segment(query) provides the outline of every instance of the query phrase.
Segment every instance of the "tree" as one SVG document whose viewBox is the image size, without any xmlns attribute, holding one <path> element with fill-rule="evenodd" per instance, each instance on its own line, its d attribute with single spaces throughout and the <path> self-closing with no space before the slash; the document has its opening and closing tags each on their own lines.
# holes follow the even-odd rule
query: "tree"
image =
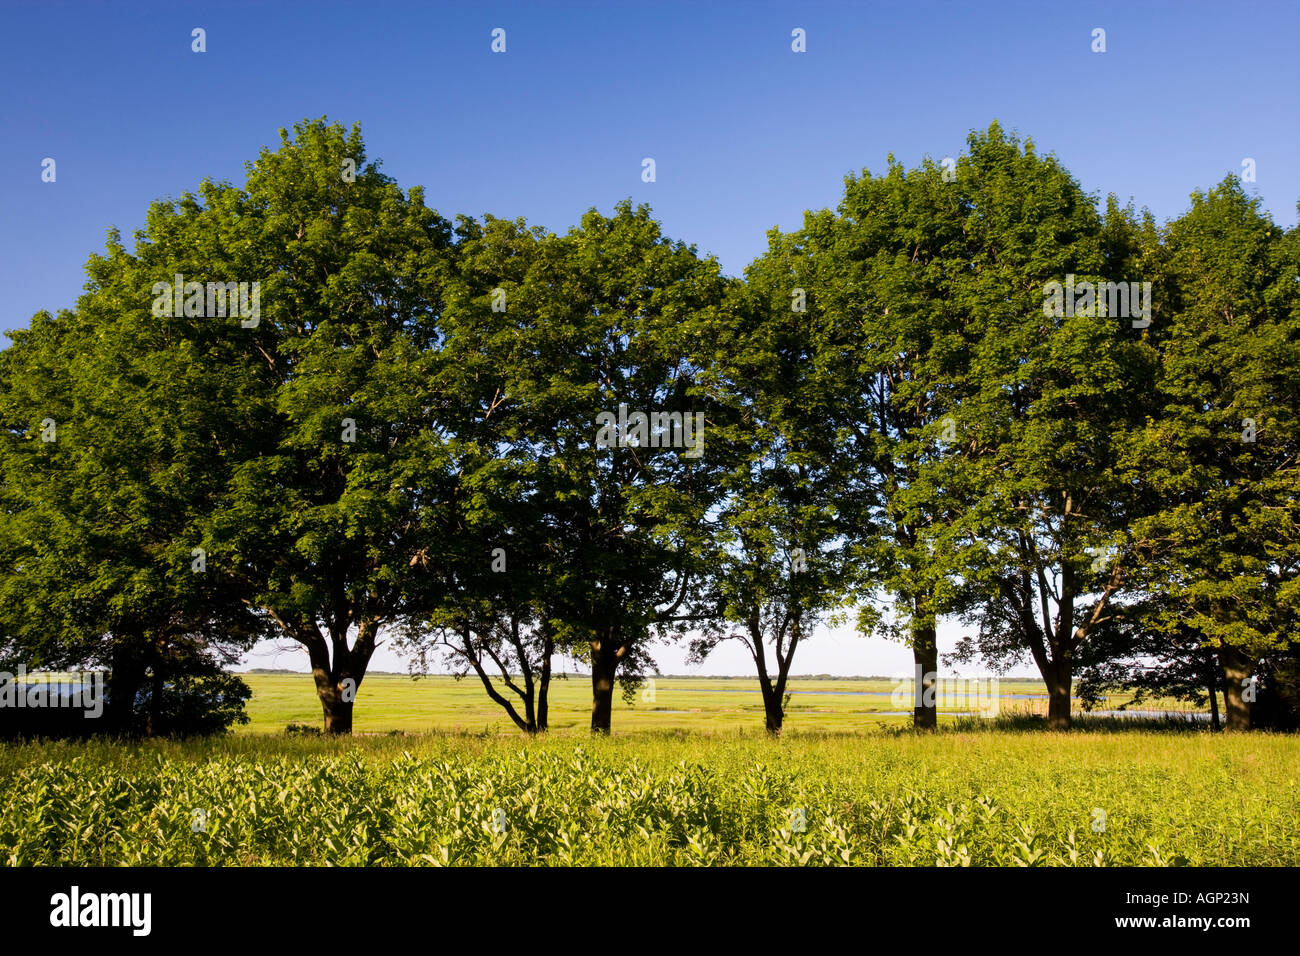
<svg viewBox="0 0 1300 956">
<path fill-rule="evenodd" d="M 965 618 L 979 629 L 956 655 L 1006 661 L 1029 653 L 1048 687 L 1050 729 L 1069 728 L 1075 657 L 1094 631 L 1110 622 L 1132 567 L 1135 544 L 1128 528 L 1145 500 L 1124 469 L 1124 449 L 1141 418 L 1155 360 L 1133 325 L 1143 287 L 1108 293 L 1106 284 L 1135 281 L 1090 198 L 1055 160 L 1004 136 L 997 127 L 969 139 L 970 153 L 958 163 L 956 183 L 967 207 L 967 262 L 951 274 L 952 298 L 966 325 L 966 356 L 946 386 L 948 411 L 957 439 L 956 448 L 923 464 L 920 485 L 946 502 L 947 519 L 928 530 L 925 546 L 944 561 Z M 1127 213 L 1113 209 L 1110 224 L 1121 233 L 1132 227 Z"/>
<path fill-rule="evenodd" d="M 351 731 L 353 703 L 381 628 L 417 610 L 411 602 L 419 555 L 437 554 L 457 469 L 452 442 L 465 404 L 446 390 L 439 363 L 441 290 L 451 256 L 451 227 L 424 205 L 420 189 L 405 195 L 365 157 L 360 131 L 306 121 L 248 166 L 247 189 L 205 181 L 197 193 L 152 206 L 132 254 L 113 240 L 108 257 L 91 260 L 92 287 L 77 309 L 81 331 L 68 345 L 88 352 L 58 358 L 72 373 L 68 408 L 70 448 L 88 448 L 85 467 L 63 473 L 83 520 L 101 507 L 117 538 L 102 543 L 125 550 L 105 568 L 121 570 L 121 578 L 95 583 L 110 608 L 139 596 L 170 592 L 140 578 L 151 568 L 190 589 L 191 560 L 223 598 L 233 596 L 258 629 L 276 628 L 307 649 L 327 732 Z M 204 591 L 199 612 L 181 615 L 186 627 L 214 624 L 212 593 Z M 154 629 L 120 613 L 108 621 L 115 633 Z M 96 427 L 113 433 L 81 440 L 90 406 Z"/>
<path fill-rule="evenodd" d="M 474 672 L 490 698 L 526 733 L 547 730 L 549 686 L 560 624 L 555 620 L 549 580 L 543 574 L 556 531 L 549 523 L 553 490 L 545 486 L 532 431 L 533 414 L 510 370 L 529 360 L 526 328 L 515 323 L 541 321 L 528 313 L 519 291 L 554 248 L 541 228 L 489 216 L 481 222 L 461 216 L 457 223 L 458 271 L 445 292 L 449 304 L 444 319 L 446 366 L 468 409 L 455 440 L 460 464 L 453 525 L 437 561 L 420 580 L 429 614 L 405 627 L 400 643 L 424 672 L 431 652 L 438 652 L 459 677 Z"/>
<path fill-rule="evenodd" d="M 34 316 L 29 329 L 9 334 L 15 343 L 0 355 L 0 400 L 4 417 L 0 464 L 5 520 L 0 528 L 0 602 L 7 657 L 20 659 L 31 668 L 109 667 L 109 702 L 104 729 L 120 734 L 160 732 L 161 694 L 146 695 L 148 713 L 137 719 L 136 700 L 147 675 L 185 680 L 202 675 L 266 633 L 266 623 L 243 603 L 229 576 L 211 572 L 191 547 L 230 462 L 210 449 L 232 441 L 238 426 L 220 411 L 226 402 L 237 403 L 238 384 L 198 362 L 144 311 L 131 306 L 138 278 L 116 232 L 109 233 L 108 255 L 90 257 L 90 282 L 75 311 Z M 171 382 L 166 394 L 154 393 L 142 385 L 152 375 Z"/>
<path fill-rule="evenodd" d="M 806 311 L 806 293 L 791 270 L 792 240 L 773 230 L 770 251 L 747 270 L 747 285 L 734 287 L 733 298 L 719 314 L 721 323 L 709 338 L 708 354 L 698 359 L 702 380 L 719 405 L 718 419 L 709 436 L 726 466 L 715 517 L 710 520 L 716 536 L 707 589 L 722 609 L 720 619 L 700 622 L 700 633 L 691 642 L 691 659 L 701 662 L 724 640 L 742 642 L 756 665 L 768 732 L 777 736 L 783 727 L 787 683 L 796 651 L 818 625 L 846 603 L 853 569 L 851 542 L 863 512 L 866 493 L 850 457 L 843 454 L 839 443 L 837 395 L 826 369 L 817 332 Z"/>
<path fill-rule="evenodd" d="M 256 328 L 238 329 L 241 367 L 256 369 L 256 388 L 239 461 L 205 530 L 212 554 L 235 570 L 250 601 L 307 650 L 327 733 L 351 732 L 353 706 L 381 628 L 427 611 L 415 581 L 427 556 L 438 554 L 449 527 L 458 466 L 455 440 L 467 412 L 440 360 L 442 293 L 452 267 L 451 227 L 424 203 L 421 188 L 404 193 L 366 159 L 358 127 L 349 134 L 320 120 L 297 125 L 293 141 L 283 129 L 281 148 L 250 164 L 246 191 L 210 187 L 203 193 L 208 205 L 175 217 L 157 216 L 155 247 L 176 248 L 198 229 L 207 237 L 204 245 L 240 258 L 219 271 L 211 261 L 185 262 L 196 272 L 263 277 L 265 308 Z"/>
<path fill-rule="evenodd" d="M 1125 690 L 1134 692 L 1130 704 L 1139 705 L 1148 698 L 1169 697 L 1186 701 L 1198 707 L 1210 704 L 1212 727 L 1217 730 L 1221 725 L 1219 698 L 1222 690 L 1221 668 L 1213 651 L 1205 647 L 1199 634 L 1187 628 L 1157 630 L 1145 625 L 1153 612 L 1141 600 L 1129 606 L 1106 627 L 1097 628 L 1077 655 L 1078 694 L 1088 709 L 1094 707 L 1109 690 Z"/>
<path fill-rule="evenodd" d="M 647 208 L 622 202 L 608 218 L 591 209 L 566 236 L 528 230 L 522 223 L 462 221 L 460 284 L 448 308 L 451 353 L 462 375 L 474 382 L 477 441 L 497 459 L 479 487 L 486 509 L 504 516 L 497 527 L 519 535 L 526 546 L 509 552 L 514 567 L 542 586 L 533 607 L 545 638 L 586 658 L 593 674 L 592 731 L 609 732 L 615 681 L 630 690 L 650 663 L 646 644 L 656 636 L 669 636 L 699 614 L 690 588 L 701 578 L 705 516 L 718 494 L 719 466 L 705 444 L 710 407 L 697 391 L 697 371 L 684 356 L 696 354 L 707 316 L 721 305 L 724 286 L 715 261 L 700 259 L 692 248 L 665 238 Z M 501 509 L 502 487 L 509 487 L 520 507 L 510 513 Z M 530 591 L 521 578 L 515 593 Z"/>
<path fill-rule="evenodd" d="M 224 670 L 223 666 L 234 662 L 202 652 L 201 648 L 175 643 L 150 666 L 144 686 L 139 691 L 133 706 L 131 732 L 136 735 L 181 737 L 224 733 L 234 724 L 248 723 L 245 707 L 252 691 L 241 678 Z"/>
<path fill-rule="evenodd" d="M 458 678 L 475 673 L 488 695 L 522 731 L 532 734 L 547 730 L 549 691 L 553 658 L 557 650 L 554 623 L 548 616 L 547 582 L 537 574 L 537 556 L 545 548 L 547 529 L 540 520 L 544 514 L 522 479 L 508 444 L 496 428 L 492 399 L 483 406 L 483 418 L 468 426 L 481 434 L 463 433 L 458 440 L 475 451 L 462 456 L 460 505 L 454 535 L 422 583 L 430 589 L 428 617 L 410 621 L 398 641 L 422 674 L 428 671 L 430 653 L 438 653 Z"/>
<path fill-rule="evenodd" d="M 1226 727 L 1233 730 L 1251 727 L 1251 700 L 1259 692 L 1257 668 L 1264 659 L 1284 657 L 1291 646 L 1300 602 L 1300 336 L 1300 246 L 1259 210 L 1259 199 L 1246 196 L 1235 176 L 1206 193 L 1193 193 L 1190 210 L 1168 225 L 1162 247 L 1151 259 L 1168 306 L 1152 335 L 1159 349 L 1157 401 L 1134 442 L 1131 467 L 1155 493 L 1158 504 L 1136 524 L 1136 536 L 1149 542 L 1142 565 L 1144 587 L 1161 598 L 1151 603 L 1146 625 L 1199 660 L 1209 653 L 1216 658 L 1225 699 Z"/>
<path fill-rule="evenodd" d="M 936 526 L 947 520 L 948 502 L 943 488 L 926 478 L 925 466 L 957 442 L 956 422 L 948 414 L 965 374 L 969 317 L 955 298 L 953 279 L 968 267 L 970 255 L 966 227 L 971 208 L 968 195 L 930 161 L 909 172 L 891 156 L 885 176 L 849 176 L 837 216 L 806 216 L 804 232 L 826 325 L 838 339 L 839 408 L 845 434 L 844 449 L 877 489 L 878 503 L 861 522 L 854 543 L 861 572 L 860 589 L 868 599 L 878 591 L 892 596 L 894 613 L 887 618 L 869 604 L 863 604 L 860 629 L 902 640 L 912 648 L 915 668 L 913 722 L 918 730 L 937 728 L 938 618 L 953 605 L 945 565 L 930 542 Z"/>
</svg>

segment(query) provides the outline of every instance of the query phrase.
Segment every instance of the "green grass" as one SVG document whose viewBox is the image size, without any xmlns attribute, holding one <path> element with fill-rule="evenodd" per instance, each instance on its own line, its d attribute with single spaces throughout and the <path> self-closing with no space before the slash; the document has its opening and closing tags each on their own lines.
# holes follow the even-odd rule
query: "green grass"
<svg viewBox="0 0 1300 956">
<path fill-rule="evenodd" d="M 514 734 L 518 732 L 503 711 L 488 698 L 477 678 L 432 677 L 415 680 L 405 676 L 376 674 L 367 677 L 358 690 L 353 729 L 360 734 L 392 732 L 425 733 L 434 731 Z M 761 732 L 764 725 L 763 706 L 756 679 L 696 678 L 655 679 L 652 700 L 645 699 L 651 689 L 648 683 L 628 706 L 616 691 L 612 723 L 615 734 L 670 730 L 717 733 Z M 792 680 L 786 729 L 836 733 L 873 731 L 908 725 L 911 717 L 887 715 L 900 709 L 888 696 L 856 696 L 856 691 L 890 695 L 896 684 L 890 680 Z M 248 705 L 249 723 L 235 729 L 240 733 L 280 733 L 290 724 L 320 727 L 322 717 L 311 677 L 304 674 L 243 674 L 254 694 Z M 586 732 L 590 724 L 590 678 L 571 677 L 551 683 L 550 728 L 555 733 Z M 1045 705 L 1046 688 L 1039 682 L 1001 682 L 1001 694 L 1042 694 L 1038 701 L 1003 700 L 1003 712 Z M 1187 706 L 1174 701 L 1143 702 L 1142 709 L 1180 709 Z M 1129 695 L 1116 695 L 1107 705 L 1112 709 L 1129 699 Z M 940 708 L 944 712 L 966 708 Z"/>
<path fill-rule="evenodd" d="M 844 692 L 892 692 L 891 681 L 796 680 L 784 738 L 768 740 L 753 680 L 657 679 L 651 699 L 617 700 L 612 738 L 589 737 L 589 685 L 581 678 L 555 683 L 551 734 L 532 740 L 517 732 L 475 682 L 371 675 L 358 695 L 355 738 L 284 735 L 287 724 L 320 725 L 320 711 L 307 675 L 245 675 L 253 691 L 249 725 L 223 738 L 133 744 L 58 742 L 0 745 L 0 859 L 12 865 L 289 865 L 602 864 L 1131 865 L 1300 865 L 1300 736 L 1215 734 L 1201 725 L 1082 717 L 1070 734 L 1050 734 L 1014 700 L 994 720 L 946 715 L 938 735 L 914 735 L 890 698 Z M 1002 682 L 1003 694 L 1043 693 L 1040 684 Z"/>
<path fill-rule="evenodd" d="M 1134 731 L 1060 735 L 999 730 L 984 722 L 976 732 L 839 734 L 794 733 L 778 742 L 748 735 L 647 732 L 602 740 L 562 734 L 531 741 L 518 736 L 432 734 L 341 740 L 241 735 L 182 743 L 158 741 L 137 745 L 49 743 L 0 747 L 0 859 L 12 864 L 139 865 L 669 864 L 1068 865 L 1295 865 L 1300 862 L 1300 793 L 1295 776 L 1300 740 L 1293 736 Z"/>
</svg>

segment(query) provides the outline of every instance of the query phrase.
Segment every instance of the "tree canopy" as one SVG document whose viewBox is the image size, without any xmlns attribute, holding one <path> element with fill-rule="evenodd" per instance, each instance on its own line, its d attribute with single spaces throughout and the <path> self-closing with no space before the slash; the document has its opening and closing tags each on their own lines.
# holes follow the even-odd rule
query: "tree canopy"
<svg viewBox="0 0 1300 956">
<path fill-rule="evenodd" d="M 645 205 L 589 211 L 565 234 L 497 216 L 445 218 L 367 159 L 360 131 L 308 119 L 249 164 L 243 186 L 204 180 L 193 193 L 153 204 L 131 250 L 112 231 L 74 310 L 37 314 L 0 356 L 0 650 L 32 667 L 109 667 L 118 702 L 147 689 L 160 727 L 176 709 L 161 688 L 208 680 L 262 637 L 289 637 L 306 651 L 327 732 L 347 733 L 372 654 L 385 636 L 423 660 L 432 652 L 476 679 L 522 731 L 544 731 L 553 657 L 566 654 L 591 668 L 593 732 L 609 732 L 616 684 L 629 693 L 654 667 L 653 642 L 687 639 L 697 661 L 728 639 L 743 642 L 755 664 L 770 733 L 780 733 L 795 650 L 822 624 L 856 611 L 861 631 L 905 640 L 916 658 L 916 727 L 937 726 L 938 621 L 953 617 L 969 628 L 954 655 L 1000 667 L 1030 659 L 1050 690 L 1049 727 L 1068 728 L 1078 679 L 1088 697 L 1109 684 L 1223 697 L 1228 727 L 1247 728 L 1260 693 L 1271 721 L 1294 695 L 1300 528 L 1300 232 L 1278 228 L 1234 177 L 1192 196 L 1188 212 L 1168 223 L 1085 192 L 1059 160 L 991 124 L 956 162 L 849 175 L 836 210 L 810 211 L 737 278 L 662 228 Z M 139 720 L 119 711 L 112 725 L 129 733 Z"/>
</svg>

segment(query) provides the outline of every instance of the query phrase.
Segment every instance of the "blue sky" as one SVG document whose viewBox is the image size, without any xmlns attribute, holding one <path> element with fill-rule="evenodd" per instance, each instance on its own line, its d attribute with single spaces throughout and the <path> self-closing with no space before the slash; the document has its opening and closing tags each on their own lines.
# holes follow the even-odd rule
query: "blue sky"
<svg viewBox="0 0 1300 956">
<path fill-rule="evenodd" d="M 805 209 L 835 205 L 849 171 L 882 169 L 890 151 L 907 164 L 960 153 L 967 133 L 996 119 L 1058 156 L 1089 191 L 1132 199 L 1165 220 L 1185 210 L 1189 195 L 1256 161 L 1256 190 L 1278 223 L 1293 226 L 1300 189 L 1300 4 L 1294 3 L 562 3 L 15 3 L 0 1 L 0 329 L 22 328 L 36 310 L 71 307 L 83 287 L 85 262 L 114 224 L 129 238 L 151 201 L 193 189 L 204 177 L 243 183 L 243 163 L 305 116 L 361 123 L 370 156 L 403 186 L 425 185 L 427 202 L 444 214 L 518 216 L 562 232 L 593 205 L 606 212 L 622 197 L 649 202 L 669 235 L 692 242 L 734 275 L 765 248 L 767 229 L 797 227 Z M 864 673 L 906 668 L 909 652 L 880 643 L 831 636 L 802 650 L 795 671 Z M 744 672 L 745 660 L 726 656 L 713 672 Z M 506 53 L 491 53 L 491 30 L 506 29 Z M 207 53 L 190 51 L 194 27 L 206 30 Z M 657 182 L 640 181 L 644 157 L 656 159 Z M 790 50 L 794 28 L 806 30 L 807 53 Z M 1093 29 L 1106 30 L 1106 53 L 1091 52 Z M 41 182 L 45 157 L 56 160 L 57 181 Z M 661 661 L 667 670 L 684 670 L 671 651 Z M 377 657 L 375 667 L 400 669 L 400 662 Z"/>
</svg>

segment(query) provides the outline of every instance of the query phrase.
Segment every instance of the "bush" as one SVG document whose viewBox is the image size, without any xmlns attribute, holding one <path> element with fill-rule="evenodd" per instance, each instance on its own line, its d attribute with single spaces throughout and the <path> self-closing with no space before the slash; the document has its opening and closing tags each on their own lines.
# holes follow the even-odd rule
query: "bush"
<svg viewBox="0 0 1300 956">
<path fill-rule="evenodd" d="M 0 707 L 0 739 L 78 739 L 122 733 L 132 737 L 154 736 L 179 738 L 225 733 L 232 725 L 247 723 L 246 704 L 252 691 L 242 679 L 222 671 L 216 663 L 206 659 L 192 658 L 185 661 L 183 673 L 173 665 L 171 674 L 160 681 L 158 700 L 155 705 L 153 681 L 149 680 L 136 693 L 129 718 L 119 726 L 109 719 L 113 694 L 111 677 L 103 691 L 101 717 L 89 717 L 81 707 Z"/>
<path fill-rule="evenodd" d="M 251 690 L 241 678 L 223 671 L 214 663 L 205 660 L 200 663 L 190 662 L 191 671 L 177 675 L 163 683 L 158 706 L 154 706 L 151 687 L 147 685 L 137 693 L 131 720 L 131 733 L 138 736 L 184 737 L 224 733 L 231 725 L 247 723 L 246 702 L 251 696 Z"/>
</svg>

